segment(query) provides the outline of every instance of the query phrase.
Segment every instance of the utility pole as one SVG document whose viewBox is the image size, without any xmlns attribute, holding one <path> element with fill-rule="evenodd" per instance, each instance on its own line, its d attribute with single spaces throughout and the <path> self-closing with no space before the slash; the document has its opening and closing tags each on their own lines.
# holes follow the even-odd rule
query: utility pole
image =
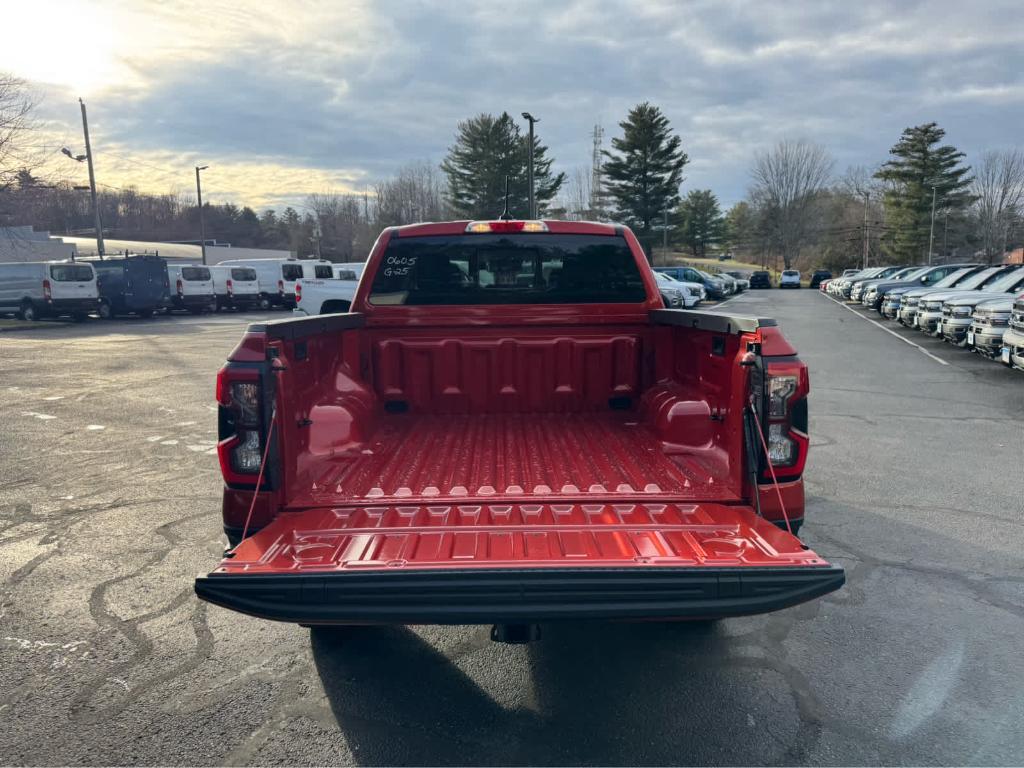
<svg viewBox="0 0 1024 768">
<path fill-rule="evenodd" d="M 864 200 L 864 212 L 863 216 L 864 222 L 863 263 L 863 269 L 868 269 L 869 249 L 870 238 L 869 233 L 868 205 L 869 197 L 869 192 L 863 192 Z"/>
<path fill-rule="evenodd" d="M 595 124 L 592 136 L 593 147 L 592 152 L 590 215 L 595 219 L 600 219 L 603 211 L 602 196 L 602 151 L 603 127 Z"/>
<path fill-rule="evenodd" d="M 100 215 L 98 205 L 93 159 L 88 128 L 86 106 L 80 97 L 80 103 L 88 169 L 95 230 L 96 230 L 97 250 L 100 259 L 103 259 L 105 252 Z"/>
<path fill-rule="evenodd" d="M 522 117 L 528 120 L 529 124 L 528 149 L 528 176 L 529 198 L 529 214 L 527 218 L 532 220 L 536 218 L 534 183 L 534 124 L 540 121 L 527 112 L 523 112 Z"/>
<path fill-rule="evenodd" d="M 206 250 L 205 225 L 203 206 L 201 192 L 200 172 L 210 166 L 196 166 L 195 169 L 199 216 L 201 235 L 201 242 L 202 264 L 206 265 L 207 261 Z"/>
<path fill-rule="evenodd" d="M 936 186 L 932 185 L 933 195 L 931 213 L 931 220 L 928 257 L 928 265 L 931 266 L 933 261 L 933 252 L 934 230 L 935 217 L 936 195 Z"/>
<path fill-rule="evenodd" d="M 944 209 L 944 219 L 943 242 L 943 260 L 945 261 L 948 257 L 947 239 L 948 233 L 948 207 Z"/>
<path fill-rule="evenodd" d="M 668 246 L 668 239 L 667 235 L 668 231 L 668 208 L 666 204 L 663 210 L 663 250 L 665 251 L 665 255 L 667 256 Z"/>
</svg>

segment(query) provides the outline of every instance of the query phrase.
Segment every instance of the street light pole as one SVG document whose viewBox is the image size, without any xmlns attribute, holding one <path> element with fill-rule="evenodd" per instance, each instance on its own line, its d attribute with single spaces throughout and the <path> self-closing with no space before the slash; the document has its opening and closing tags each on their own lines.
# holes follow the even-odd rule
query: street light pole
<svg viewBox="0 0 1024 768">
<path fill-rule="evenodd" d="M 207 261 L 206 252 L 205 224 L 201 191 L 200 172 L 210 166 L 196 166 L 195 169 L 199 216 L 201 235 L 201 242 L 202 264 L 206 265 Z"/>
<path fill-rule="evenodd" d="M 666 204 L 663 211 L 663 250 L 667 256 L 668 246 L 668 241 L 667 237 L 668 227 L 668 208 Z"/>
<path fill-rule="evenodd" d="M 931 216 L 930 236 L 929 241 L 928 264 L 930 266 L 932 265 L 933 257 L 934 228 L 935 218 L 936 196 L 936 186 L 932 185 L 933 194 Z"/>
<path fill-rule="evenodd" d="M 536 219 L 536 214 L 534 184 L 534 124 L 540 121 L 527 112 L 523 112 L 522 117 L 528 120 L 529 124 L 528 149 L 528 176 L 529 198 L 529 219 Z"/>
<path fill-rule="evenodd" d="M 863 255 L 863 269 L 868 269 L 869 249 L 869 229 L 868 210 L 869 192 L 864 192 L 864 232 Z"/>
<path fill-rule="evenodd" d="M 89 178 L 95 230 L 96 230 L 97 250 L 100 260 L 104 258 L 105 250 L 100 215 L 98 205 L 93 159 L 88 128 L 86 105 L 80 97 L 80 102 Z"/>
</svg>

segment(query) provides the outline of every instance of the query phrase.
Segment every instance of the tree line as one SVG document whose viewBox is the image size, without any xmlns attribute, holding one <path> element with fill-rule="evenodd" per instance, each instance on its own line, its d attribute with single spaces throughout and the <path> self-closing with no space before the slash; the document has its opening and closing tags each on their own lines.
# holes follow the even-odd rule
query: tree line
<svg viewBox="0 0 1024 768">
<path fill-rule="evenodd" d="M 963 153 L 944 142 L 944 131 L 934 123 L 907 128 L 891 150 L 889 160 L 872 169 L 854 168 L 837 177 L 832 157 L 822 145 L 789 138 L 754 154 L 747 197 L 724 211 L 712 189 L 693 189 L 681 195 L 688 158 L 681 139 L 658 106 L 645 102 L 629 110 L 596 167 L 556 173 L 549 148 L 536 136 L 531 147 L 528 134 L 508 113 L 476 115 L 456 125 L 454 141 L 441 163 L 413 162 L 359 194 L 321 193 L 308 195 L 301 206 L 259 210 L 230 203 L 203 205 L 207 237 L 238 246 L 277 248 L 343 261 L 364 259 L 382 228 L 419 221 L 528 216 L 528 163 L 532 152 L 538 214 L 557 218 L 611 220 L 630 225 L 650 255 L 664 241 L 697 257 L 727 252 L 754 263 L 842 268 L 863 262 L 865 243 L 872 263 L 882 260 L 915 263 L 982 252 L 992 261 L 1024 239 L 1024 155 L 1018 150 L 987 152 L 970 168 Z M 29 224 L 58 233 L 92 233 L 90 197 L 64 181 L 40 175 L 29 153 L 20 149 L 35 128 L 30 116 L 35 105 L 24 83 L 0 72 L 0 224 Z M 135 189 L 100 188 L 97 201 L 106 236 L 132 240 L 183 241 L 197 240 L 199 210 L 190 194 L 146 194 Z"/>
</svg>

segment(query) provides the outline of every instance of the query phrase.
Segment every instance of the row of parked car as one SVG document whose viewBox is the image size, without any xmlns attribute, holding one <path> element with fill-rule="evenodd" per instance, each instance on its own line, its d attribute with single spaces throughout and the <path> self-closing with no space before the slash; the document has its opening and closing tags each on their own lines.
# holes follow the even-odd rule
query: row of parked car
<svg viewBox="0 0 1024 768">
<path fill-rule="evenodd" d="M 294 308 L 301 302 L 301 283 L 344 282 L 353 286 L 363 265 L 333 264 L 327 261 L 271 258 L 227 260 L 212 266 L 175 263 L 154 255 L 131 255 L 104 259 L 6 263 L 0 264 L 0 314 L 14 314 L 28 321 L 47 317 L 68 316 L 80 320 L 91 314 L 106 318 L 132 314 L 147 318 L 155 313 L 179 310 L 196 314 L 228 310 L 269 309 L 273 307 Z"/>
<path fill-rule="evenodd" d="M 750 288 L 751 284 L 746 275 L 739 270 L 723 271 L 713 274 L 690 266 L 660 266 L 654 268 L 666 305 L 672 307 L 690 307 L 705 299 L 720 300 L 742 292 Z M 665 287 L 674 288 L 676 292 L 682 294 L 677 302 L 673 291 L 666 291 Z"/>
<path fill-rule="evenodd" d="M 846 271 L 841 277 L 821 282 L 820 289 L 838 299 L 849 301 L 877 311 L 881 316 L 1011 366 L 1024 370 L 1024 264 L 987 265 L 971 263 L 925 266 L 892 266 Z"/>
</svg>

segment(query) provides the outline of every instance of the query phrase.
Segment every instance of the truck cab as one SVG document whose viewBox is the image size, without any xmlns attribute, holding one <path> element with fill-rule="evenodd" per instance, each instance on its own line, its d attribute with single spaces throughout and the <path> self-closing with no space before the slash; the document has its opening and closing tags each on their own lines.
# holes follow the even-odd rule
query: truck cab
<svg viewBox="0 0 1024 768">
<path fill-rule="evenodd" d="M 797 538 L 804 516 L 803 471 L 807 456 L 807 369 L 772 319 L 665 308 L 643 251 L 630 229 L 604 223 L 496 220 L 419 224 L 385 230 L 375 244 L 348 313 L 252 324 L 218 375 L 219 459 L 225 483 L 222 508 L 230 549 L 209 574 L 196 579 L 196 593 L 206 601 L 256 616 L 305 624 L 490 624 L 506 627 L 569 619 L 706 619 L 771 611 L 818 597 L 841 587 L 845 574 Z"/>
</svg>

